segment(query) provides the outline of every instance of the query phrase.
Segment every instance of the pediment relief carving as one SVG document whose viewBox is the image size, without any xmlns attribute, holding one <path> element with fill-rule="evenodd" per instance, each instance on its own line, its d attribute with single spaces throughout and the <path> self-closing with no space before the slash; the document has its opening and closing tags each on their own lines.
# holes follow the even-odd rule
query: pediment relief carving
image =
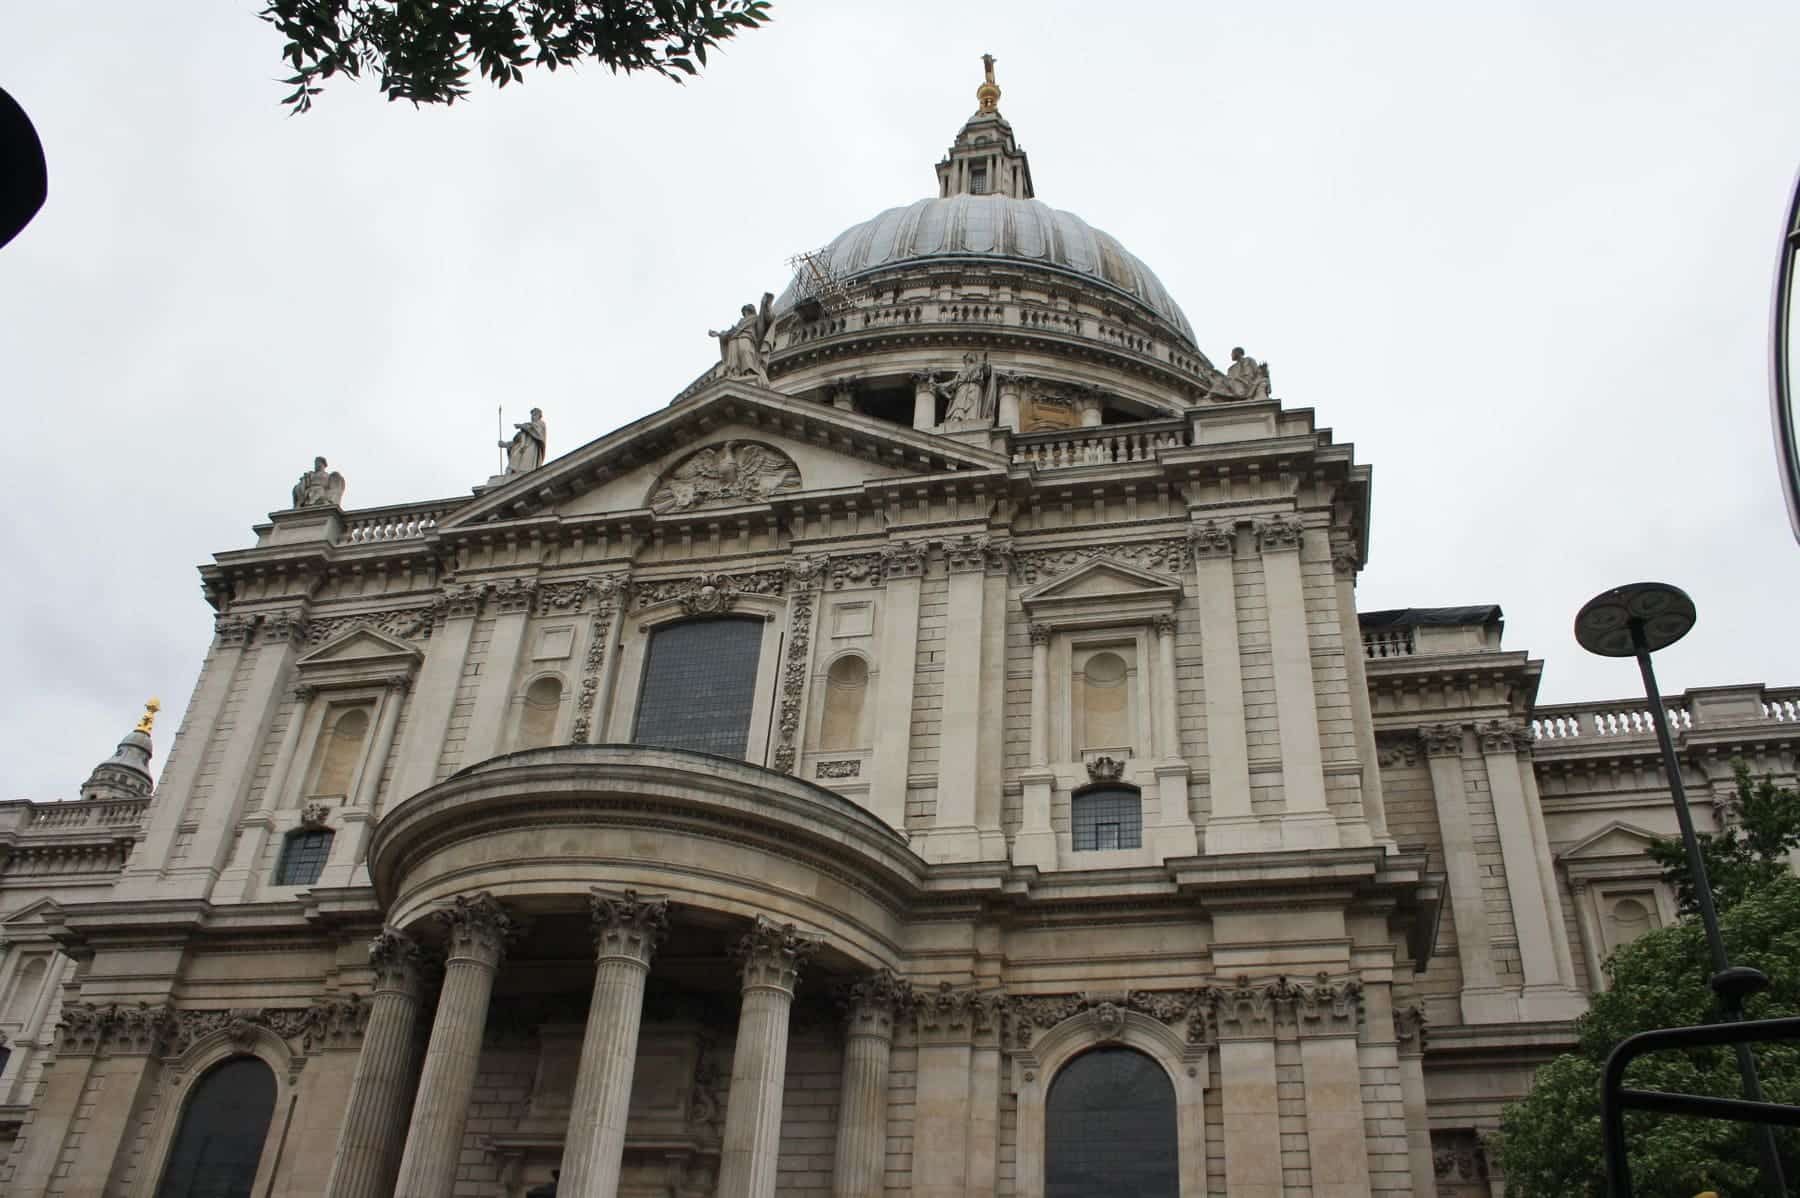
<svg viewBox="0 0 1800 1198">
<path fill-rule="evenodd" d="M 1558 860 L 1569 864 L 1593 861 L 1615 861 L 1621 858 L 1637 859 L 1649 864 L 1648 847 L 1651 841 L 1658 838 L 1654 834 L 1623 822 L 1615 822 L 1557 854 Z"/>
<path fill-rule="evenodd" d="M 801 489 L 801 472 L 791 457 L 780 449 L 765 442 L 749 440 L 725 440 L 690 453 L 661 477 L 649 497 L 648 506 L 659 515 L 716 507 L 760 503 L 777 494 Z"/>
<path fill-rule="evenodd" d="M 1144 623 L 1171 614 L 1181 598 L 1181 584 L 1173 578 L 1106 556 L 1095 556 L 1069 570 L 1025 590 L 1020 600 L 1033 621 L 1051 624 L 1104 622 L 1121 623 Z"/>
<path fill-rule="evenodd" d="M 355 626 L 300 658 L 295 666 L 300 689 L 386 682 L 405 687 L 422 662 L 423 654 L 416 646 L 372 627 Z"/>
</svg>

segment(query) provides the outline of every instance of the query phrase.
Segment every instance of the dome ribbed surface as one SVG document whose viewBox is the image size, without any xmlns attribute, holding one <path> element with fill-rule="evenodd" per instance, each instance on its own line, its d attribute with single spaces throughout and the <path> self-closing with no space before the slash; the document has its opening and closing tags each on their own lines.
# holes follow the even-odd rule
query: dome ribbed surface
<svg viewBox="0 0 1800 1198">
<path fill-rule="evenodd" d="M 1194 335 L 1186 317 L 1153 272 L 1110 235 L 1091 226 L 1079 216 L 1035 200 L 993 195 L 959 195 L 929 199 L 890 209 L 839 234 L 824 251 L 833 272 L 843 279 L 908 262 L 941 259 L 991 258 L 997 261 L 1015 261 L 1083 276 L 1139 304 L 1174 327 L 1192 344 Z M 795 287 L 791 283 L 778 305 L 785 310 L 795 302 Z"/>
</svg>

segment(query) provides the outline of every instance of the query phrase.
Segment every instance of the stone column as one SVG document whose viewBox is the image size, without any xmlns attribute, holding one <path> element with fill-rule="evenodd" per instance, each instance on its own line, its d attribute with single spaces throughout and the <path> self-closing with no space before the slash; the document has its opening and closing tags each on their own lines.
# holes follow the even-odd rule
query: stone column
<svg viewBox="0 0 1800 1198">
<path fill-rule="evenodd" d="M 523 650 L 536 593 L 534 582 L 513 582 L 494 589 L 491 596 L 497 611 L 467 732 L 460 766 L 474 765 L 504 751 L 511 730 L 505 726 L 514 707 L 514 678 Z"/>
<path fill-rule="evenodd" d="M 664 898 L 641 899 L 634 890 L 616 896 L 597 892 L 590 896 L 597 958 L 596 972 L 562 1162 L 559 1192 L 571 1198 L 614 1198 L 618 1189 L 646 982 L 653 953 L 667 931 L 668 901 Z"/>
<path fill-rule="evenodd" d="M 1176 620 L 1171 614 L 1156 615 L 1154 627 L 1158 650 L 1158 662 L 1154 722 L 1156 748 L 1156 812 L 1149 838 L 1159 860 L 1194 855 L 1198 852 L 1198 838 L 1189 808 L 1188 770 L 1180 749 L 1175 658 Z"/>
<path fill-rule="evenodd" d="M 1021 389 L 1023 380 L 1019 375 L 1009 372 L 999 372 L 998 379 L 997 425 L 1016 433 L 1021 431 Z"/>
<path fill-rule="evenodd" d="M 884 1187 L 889 1066 L 897 1011 L 910 1000 L 910 987 L 884 968 L 845 988 L 838 997 L 846 1017 L 845 1046 L 832 1189 L 833 1198 L 882 1198 Z"/>
<path fill-rule="evenodd" d="M 1189 529 L 1189 543 L 1195 562 L 1205 701 L 1211 812 L 1206 828 L 1206 848 L 1209 853 L 1251 852 L 1277 846 L 1268 844 L 1251 805 L 1234 568 L 1235 534 L 1230 524 L 1209 523 Z"/>
<path fill-rule="evenodd" d="M 394 1174 L 404 1142 L 408 1110 L 412 1101 L 416 1024 L 426 970 L 424 957 L 418 945 L 401 931 L 389 928 L 373 938 L 369 956 L 375 971 L 375 982 L 366 1026 L 327 1188 L 328 1198 L 381 1198 L 394 1192 Z"/>
<path fill-rule="evenodd" d="M 1321 980 L 1296 1004 L 1306 1117 L 1306 1134 L 1314 1198 L 1368 1198 L 1371 1192 L 1358 1043 L 1358 1013 L 1357 986 Z"/>
<path fill-rule="evenodd" d="M 1462 978 L 1461 1011 L 1465 1023 L 1509 1022 L 1518 1018 L 1517 998 L 1500 990 L 1490 954 L 1490 932 L 1462 765 L 1463 729 L 1459 724 L 1430 725 L 1419 730 L 1428 765 L 1441 836 Z"/>
<path fill-rule="evenodd" d="M 800 934 L 793 924 L 778 924 L 761 915 L 737 947 L 742 983 L 742 1000 L 723 1136 L 717 1198 L 775 1198 L 790 1013 L 799 969 L 818 947 L 818 940 Z"/>
<path fill-rule="evenodd" d="M 1536 838 L 1523 784 L 1518 749 L 1529 749 L 1529 734 L 1518 723 L 1498 720 L 1483 723 L 1476 729 L 1487 771 L 1520 954 L 1523 983 L 1520 1001 L 1522 1019 L 1573 1019 L 1583 1012 L 1586 1003 L 1573 991 L 1572 976 L 1565 978 L 1566 938 L 1559 901 L 1545 875 L 1549 873 L 1549 846 Z M 1565 946 L 1563 955 L 1556 952 L 1559 940 Z"/>
<path fill-rule="evenodd" d="M 394 1194 L 396 1198 L 443 1198 L 453 1190 L 470 1099 L 476 1077 L 493 980 L 514 925 L 502 906 L 490 894 L 482 893 L 472 899 L 458 896 L 441 916 L 447 925 L 449 941 L 444 980 Z"/>
<path fill-rule="evenodd" d="M 1264 987 L 1226 989 L 1218 1026 L 1218 1042 L 1226 1187 L 1233 1198 L 1280 1198 L 1285 1191 L 1282 1168 L 1273 1005 Z"/>
<path fill-rule="evenodd" d="M 1049 651 L 1053 630 L 1050 625 L 1034 623 L 1028 627 L 1032 648 L 1032 680 L 1029 739 L 1029 768 L 1021 774 L 1022 794 L 1021 825 L 1013 841 L 1012 862 L 1016 865 L 1034 865 L 1044 871 L 1055 869 L 1057 862 L 1057 846 L 1049 814 L 1056 779 L 1049 768 Z"/>
<path fill-rule="evenodd" d="M 1426 1021 L 1423 1006 L 1413 1005 L 1394 1011 L 1395 1036 L 1397 1040 L 1399 1072 L 1413 1198 L 1436 1198 L 1435 1167 L 1430 1137 L 1428 1104 L 1422 1064 L 1426 1043 Z"/>
<path fill-rule="evenodd" d="M 915 401 L 913 427 L 918 430 L 932 430 L 937 424 L 936 411 L 937 395 L 934 375 L 929 372 L 913 373 L 912 378 L 915 391 Z"/>
<path fill-rule="evenodd" d="M 391 784 L 389 808 L 435 783 L 445 734 L 463 673 L 475 623 L 485 594 L 485 587 L 464 587 L 448 591 L 434 604 L 432 632 L 415 682 L 412 712 L 405 737 L 401 741 Z"/>
<path fill-rule="evenodd" d="M 1306 611 L 1301 561 L 1305 529 L 1296 517 L 1280 517 L 1259 522 L 1255 530 L 1263 564 L 1272 665 L 1281 747 L 1283 795 L 1282 840 L 1284 848 L 1338 848 L 1340 836 L 1326 799 L 1309 625 Z"/>
<path fill-rule="evenodd" d="M 1334 548 L 1333 563 L 1338 615 L 1357 753 L 1362 763 L 1361 795 L 1365 818 L 1372 838 L 1377 844 L 1392 845 L 1392 839 L 1387 827 L 1387 817 L 1358 617 L 1355 602 L 1355 577 L 1362 564 L 1352 547 L 1346 544 Z"/>
<path fill-rule="evenodd" d="M 881 565 L 885 591 L 882 601 L 880 659 L 876 683 L 876 727 L 872 752 L 871 811 L 895 829 L 904 829 L 912 710 L 914 697 L 921 583 L 925 568 L 926 551 L 924 543 L 895 541 L 883 548 Z"/>
</svg>

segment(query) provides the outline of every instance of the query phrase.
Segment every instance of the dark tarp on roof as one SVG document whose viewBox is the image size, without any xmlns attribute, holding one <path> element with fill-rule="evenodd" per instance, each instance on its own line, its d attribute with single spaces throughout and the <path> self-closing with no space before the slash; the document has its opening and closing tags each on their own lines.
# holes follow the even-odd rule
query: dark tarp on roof
<svg viewBox="0 0 1800 1198">
<path fill-rule="evenodd" d="M 1366 630 L 1392 627 L 1484 625 L 1502 620 L 1501 608 L 1497 605 L 1479 605 L 1458 607 L 1393 609 L 1359 613 L 1359 625 Z"/>
</svg>

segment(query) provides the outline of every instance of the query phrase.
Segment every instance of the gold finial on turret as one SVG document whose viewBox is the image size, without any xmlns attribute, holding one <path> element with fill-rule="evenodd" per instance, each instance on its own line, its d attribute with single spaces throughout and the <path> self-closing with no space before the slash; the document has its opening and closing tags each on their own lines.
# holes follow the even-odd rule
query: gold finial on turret
<svg viewBox="0 0 1800 1198">
<path fill-rule="evenodd" d="M 162 706 L 159 699 L 153 697 L 145 705 L 145 710 L 134 730 L 147 734 L 152 732 L 155 719 Z"/>
<path fill-rule="evenodd" d="M 983 54 L 982 59 L 985 70 L 985 80 L 977 89 L 978 110 L 983 113 L 996 112 L 1001 92 L 995 81 L 994 71 L 995 57 L 990 54 Z"/>
</svg>

